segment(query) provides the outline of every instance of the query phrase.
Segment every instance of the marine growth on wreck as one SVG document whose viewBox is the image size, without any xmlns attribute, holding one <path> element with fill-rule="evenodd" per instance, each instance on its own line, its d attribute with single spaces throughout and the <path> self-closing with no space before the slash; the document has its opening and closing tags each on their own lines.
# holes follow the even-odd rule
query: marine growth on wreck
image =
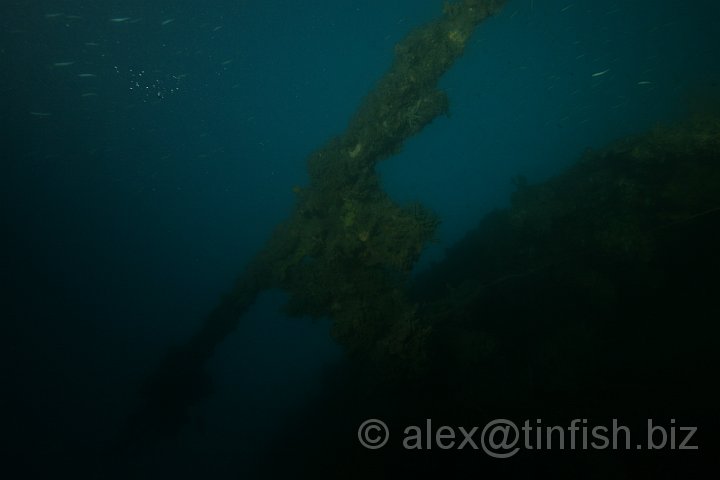
<svg viewBox="0 0 720 480">
<path fill-rule="evenodd" d="M 445 4 L 441 18 L 414 30 L 396 46 L 394 63 L 362 103 L 345 132 L 312 154 L 308 160 L 310 182 L 307 187 L 296 189 L 297 201 L 294 213 L 276 229 L 265 246 L 205 321 L 199 331 L 184 345 L 170 352 L 158 371 L 149 378 L 144 387 L 145 406 L 136 413 L 131 429 L 173 431 L 182 425 L 187 407 L 203 396 L 210 386 L 203 368 L 215 347 L 232 330 L 260 291 L 278 286 L 291 294 L 287 311 L 293 314 L 332 318 L 334 336 L 352 354 L 383 365 L 382 370 L 405 376 L 422 367 L 426 357 L 426 341 L 431 328 L 417 316 L 415 304 L 406 297 L 407 274 L 434 233 L 438 219 L 421 205 L 398 205 L 382 190 L 374 167 L 380 161 L 399 151 L 404 141 L 419 132 L 436 117 L 448 111 L 447 95 L 437 88 L 438 81 L 460 55 L 477 25 L 502 7 L 504 0 L 464 0 Z"/>
</svg>

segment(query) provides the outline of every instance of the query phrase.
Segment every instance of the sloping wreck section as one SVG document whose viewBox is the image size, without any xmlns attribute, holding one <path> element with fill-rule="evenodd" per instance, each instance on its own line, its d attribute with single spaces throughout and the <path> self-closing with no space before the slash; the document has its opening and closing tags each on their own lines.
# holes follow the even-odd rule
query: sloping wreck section
<svg viewBox="0 0 720 480">
<path fill-rule="evenodd" d="M 715 332 L 720 304 L 712 299 L 720 294 L 720 254 L 717 248 L 720 230 L 720 118 L 707 116 L 673 126 L 658 128 L 645 135 L 621 140 L 601 151 L 590 152 L 563 173 L 538 185 L 528 185 L 520 176 L 514 180 L 517 186 L 509 209 L 489 213 L 471 233 L 447 252 L 447 258 L 417 278 L 412 288 L 424 316 L 437 332 L 436 346 L 447 350 L 444 361 L 457 357 L 457 373 L 469 365 L 510 354 L 513 363 L 524 363 L 529 380 L 542 383 L 543 391 L 566 380 L 598 382 L 575 362 L 581 359 L 605 374 L 614 366 L 625 369 L 631 365 L 620 355 L 634 349 L 644 355 L 657 353 L 652 362 L 664 362 L 666 376 L 674 361 L 686 368 L 693 364 L 679 358 L 691 349 L 694 358 L 714 356 L 709 332 Z M 663 370 L 658 363 L 646 366 L 657 373 Z"/>
<path fill-rule="evenodd" d="M 579 457 L 577 475 L 589 468 L 624 478 L 681 476 L 688 466 L 712 465 L 720 431 L 715 405 L 720 404 L 717 371 L 720 361 L 720 274 L 720 117 L 705 116 L 617 142 L 602 151 L 590 152 L 562 174 L 534 186 L 518 177 L 510 208 L 489 213 L 472 232 L 448 252 L 446 259 L 417 278 L 412 289 L 424 317 L 433 330 L 432 370 L 426 380 L 435 391 L 421 409 L 462 421 L 502 417 L 539 418 L 548 424 L 568 425 L 573 418 L 595 420 L 599 425 L 617 418 L 644 439 L 649 422 L 698 427 L 695 442 L 701 449 L 693 455 L 665 450 L 652 456 L 622 450 L 599 462 L 590 454 Z M 549 459 L 568 461 L 546 452 Z"/>
</svg>

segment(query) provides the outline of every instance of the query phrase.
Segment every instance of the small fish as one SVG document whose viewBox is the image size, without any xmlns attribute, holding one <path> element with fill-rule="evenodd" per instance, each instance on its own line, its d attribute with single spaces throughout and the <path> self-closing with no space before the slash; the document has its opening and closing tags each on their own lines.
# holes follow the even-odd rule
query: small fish
<svg viewBox="0 0 720 480">
<path fill-rule="evenodd" d="M 92 78 L 97 77 L 97 75 L 92 73 L 81 73 L 77 75 L 77 76 L 81 78 Z"/>
<path fill-rule="evenodd" d="M 169 19 L 164 20 L 161 22 L 161 26 L 164 26 L 169 24 L 175 21 L 174 17 Z"/>
<path fill-rule="evenodd" d="M 85 92 L 87 93 L 82 93 L 80 96 L 84 98 L 91 97 L 99 96 L 98 95 L 98 94 L 94 92 Z"/>
<path fill-rule="evenodd" d="M 96 47 L 94 46 L 99 46 L 100 44 L 96 42 L 85 42 L 86 47 L 87 46 L 91 46 Z"/>
<path fill-rule="evenodd" d="M 31 110 L 30 115 L 37 117 L 47 117 L 51 116 L 51 113 L 47 112 L 38 112 L 32 111 Z"/>
<path fill-rule="evenodd" d="M 55 18 L 59 17 L 63 15 L 63 13 L 46 13 L 44 16 L 44 17 L 49 19 L 51 18 Z"/>
<path fill-rule="evenodd" d="M 234 61 L 231 59 L 227 60 L 226 60 L 221 63 L 222 66 L 226 66 L 232 63 Z"/>
<path fill-rule="evenodd" d="M 640 81 L 636 84 L 639 85 L 650 85 L 653 83 L 649 81 Z"/>
<path fill-rule="evenodd" d="M 72 61 L 65 61 L 61 62 L 57 62 L 53 63 L 52 67 L 66 67 L 74 64 L 76 62 Z"/>
<path fill-rule="evenodd" d="M 112 18 L 108 21 L 115 23 L 120 23 L 128 21 L 132 17 L 114 17 L 116 18 Z"/>
<path fill-rule="evenodd" d="M 214 27 L 212 31 L 215 32 L 223 28 L 222 26 L 218 26 Z"/>
<path fill-rule="evenodd" d="M 606 69 L 606 70 L 598 72 L 592 74 L 592 77 L 598 77 L 604 75 L 610 71 L 610 69 Z"/>
</svg>

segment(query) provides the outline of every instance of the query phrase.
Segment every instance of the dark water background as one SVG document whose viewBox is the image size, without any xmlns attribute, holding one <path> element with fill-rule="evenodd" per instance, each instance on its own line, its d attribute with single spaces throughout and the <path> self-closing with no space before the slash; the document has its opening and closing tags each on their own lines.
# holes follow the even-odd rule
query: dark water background
<svg viewBox="0 0 720 480">
<path fill-rule="evenodd" d="M 232 1 L 112 1 L 4 1 L 0 7 L 0 125 L 3 139 L 2 170 L 3 373 L 2 401 L 5 454 L 28 474 L 75 468 L 118 430 L 137 401 L 137 386 L 170 346 L 187 338 L 240 270 L 293 207 L 292 187 L 306 183 L 305 157 L 339 132 L 392 60 L 393 46 L 412 28 L 437 16 L 443 3 L 437 0 L 266 2 Z M 524 174 L 533 182 L 558 172 L 587 149 L 674 119 L 717 86 L 720 6 L 716 1 L 644 0 L 626 1 L 510 0 L 500 15 L 483 23 L 441 85 L 451 97 L 451 117 L 438 119 L 380 167 L 386 189 L 400 202 L 420 200 L 442 217 L 438 244 L 428 250 L 419 268 L 437 259 L 488 211 L 506 204 L 514 175 Z M 287 319 L 279 311 L 283 293 L 265 293 L 236 332 L 211 361 L 217 388 L 182 437 L 158 455 L 156 474 L 207 474 L 222 479 L 253 472 L 253 459 L 290 416 L 323 392 L 325 372 L 342 359 L 342 350 L 329 339 L 327 321 Z"/>
</svg>

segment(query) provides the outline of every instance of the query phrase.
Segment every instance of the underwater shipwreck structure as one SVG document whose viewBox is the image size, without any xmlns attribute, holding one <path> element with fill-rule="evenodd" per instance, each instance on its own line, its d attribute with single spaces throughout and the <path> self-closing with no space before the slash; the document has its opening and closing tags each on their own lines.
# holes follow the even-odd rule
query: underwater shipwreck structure
<svg viewBox="0 0 720 480">
<path fill-rule="evenodd" d="M 448 96 L 437 88 L 439 79 L 461 54 L 476 26 L 501 8 L 504 0 L 464 0 L 456 3 L 446 3 L 440 18 L 413 31 L 395 47 L 395 59 L 390 69 L 363 102 L 345 132 L 311 155 L 308 161 L 310 185 L 296 189 L 297 203 L 293 215 L 278 227 L 262 250 L 206 319 L 198 332 L 184 345 L 170 352 L 158 371 L 148 379 L 143 391 L 146 403 L 135 419 L 136 425 L 172 431 L 182 425 L 186 408 L 207 393 L 209 382 L 203 366 L 218 344 L 235 328 L 243 314 L 262 290 L 280 288 L 291 294 L 287 310 L 290 314 L 333 318 L 333 336 L 352 353 L 399 370 L 415 369 L 424 356 L 428 327 L 422 323 L 405 290 L 408 273 L 434 232 L 439 220 L 420 205 L 399 206 L 382 190 L 374 165 L 398 152 L 405 140 L 419 132 L 434 119 L 448 111 Z"/>
<path fill-rule="evenodd" d="M 499 413 L 548 419 L 617 417 L 628 412 L 629 425 L 655 415 L 689 418 L 717 433 L 716 348 L 720 332 L 720 253 L 720 116 L 707 114 L 614 143 L 602 151 L 590 152 L 561 174 L 535 186 L 518 177 L 510 208 L 490 213 L 437 264 L 412 278 L 409 273 L 440 221 L 421 205 L 398 206 L 382 189 L 374 165 L 399 151 L 404 141 L 449 109 L 446 95 L 436 87 L 439 79 L 460 55 L 477 24 L 503 7 L 500 0 L 468 0 L 446 4 L 441 18 L 415 30 L 396 46 L 394 63 L 360 107 L 345 132 L 311 155 L 308 161 L 310 184 L 298 189 L 295 211 L 278 229 L 190 340 L 170 353 L 143 387 L 144 402 L 130 423 L 128 440 L 153 432 L 173 433 L 183 426 L 188 408 L 209 392 L 210 381 L 203 367 L 218 344 L 232 331 L 260 292 L 275 287 L 289 292 L 288 314 L 332 318 L 332 332 L 359 368 L 312 416 L 319 441 L 300 449 L 308 429 L 287 432 L 287 442 L 306 466 L 316 463 L 346 479 L 350 464 L 357 478 L 387 470 L 389 463 L 377 455 L 369 459 L 358 445 L 342 446 L 333 441 L 339 428 L 350 439 L 368 409 L 400 424 L 430 416 L 448 423 L 495 418 Z M 635 457 L 598 468 L 592 459 L 580 462 L 585 472 L 590 462 L 599 475 L 672 474 L 672 466 L 658 464 L 655 472 Z M 717 445 L 719 437 L 703 436 L 707 446 Z M 429 465 L 413 457 L 418 470 Z"/>
</svg>

